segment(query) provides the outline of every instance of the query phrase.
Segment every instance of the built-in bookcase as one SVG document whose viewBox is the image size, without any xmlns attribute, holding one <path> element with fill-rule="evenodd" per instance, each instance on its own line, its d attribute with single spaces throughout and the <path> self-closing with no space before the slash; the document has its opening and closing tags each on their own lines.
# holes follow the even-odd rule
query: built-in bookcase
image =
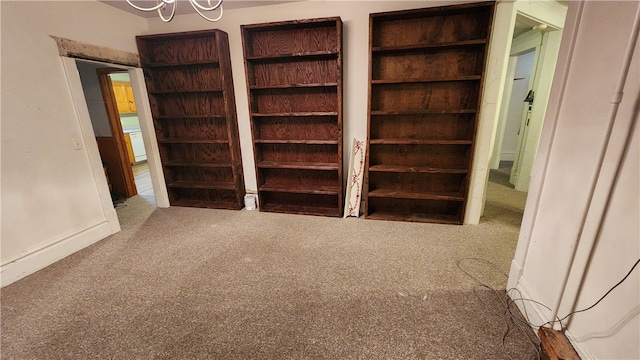
<svg viewBox="0 0 640 360">
<path fill-rule="evenodd" d="M 486 57 L 494 8 L 493 2 L 370 14 L 370 60 L 368 145 L 367 164 L 365 175 L 365 217 L 373 219 L 381 219 L 459 224 L 463 222 L 468 193 L 468 189 Z"/>
<path fill-rule="evenodd" d="M 243 45 L 258 188 L 260 210 L 265 211 L 328 216 L 341 216 L 343 207 L 342 148 L 342 25 L 340 18 L 323 18 L 241 26 Z"/>
<path fill-rule="evenodd" d="M 144 72 L 159 149 L 171 206 L 186 206 L 215 208 L 242 209 L 245 191 L 240 149 L 227 33 L 217 30 L 138 36 L 137 41 L 141 62 Z"/>
</svg>

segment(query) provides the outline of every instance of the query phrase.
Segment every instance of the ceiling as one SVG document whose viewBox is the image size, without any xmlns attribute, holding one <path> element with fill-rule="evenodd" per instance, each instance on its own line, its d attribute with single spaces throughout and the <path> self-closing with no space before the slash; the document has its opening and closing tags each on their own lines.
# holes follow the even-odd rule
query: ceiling
<svg viewBox="0 0 640 360">
<path fill-rule="evenodd" d="M 301 1 L 307 1 L 305 0 L 234 0 L 224 0 L 223 7 L 226 10 L 261 6 L 285 3 Z M 98 1 L 117 8 L 129 13 L 146 18 L 158 17 L 157 11 L 147 12 L 138 10 L 132 7 L 124 0 L 98 0 Z M 176 15 L 194 14 L 196 12 L 187 0 L 176 0 L 177 2 Z M 130 0 L 135 4 L 142 7 L 150 7 L 157 4 L 157 0 Z M 201 4 L 206 5 L 208 0 L 200 0 Z M 215 4 L 214 0 L 211 2 Z"/>
</svg>

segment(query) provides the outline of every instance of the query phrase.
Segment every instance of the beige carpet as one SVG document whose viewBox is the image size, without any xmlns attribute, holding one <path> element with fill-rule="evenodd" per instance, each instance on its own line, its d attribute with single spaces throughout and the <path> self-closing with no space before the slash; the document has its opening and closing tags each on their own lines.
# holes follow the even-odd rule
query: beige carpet
<svg viewBox="0 0 640 360">
<path fill-rule="evenodd" d="M 536 338 L 530 330 L 525 334 L 515 331 L 502 303 L 506 277 L 484 261 L 464 260 L 459 265 L 497 291 L 481 287 L 456 265 L 464 258 L 482 258 L 507 272 L 515 247 L 522 210 L 515 209 L 513 196 L 492 197 L 506 190 L 490 184 L 486 218 L 478 226 L 457 226 L 275 214 L 256 211 L 233 211 L 184 208 L 154 209 L 153 199 L 137 196 L 118 207 L 124 230 L 2 290 L 2 359 L 505 359 L 535 359 L 537 354 L 528 337 Z M 508 325 L 512 330 L 503 338 Z"/>
</svg>

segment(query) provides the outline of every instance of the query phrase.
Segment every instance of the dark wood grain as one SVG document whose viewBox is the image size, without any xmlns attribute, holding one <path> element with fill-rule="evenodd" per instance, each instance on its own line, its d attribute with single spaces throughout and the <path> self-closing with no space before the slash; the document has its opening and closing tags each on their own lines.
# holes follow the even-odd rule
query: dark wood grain
<svg viewBox="0 0 640 360">
<path fill-rule="evenodd" d="M 261 113 L 277 113 L 300 112 L 326 112 L 335 110 L 337 107 L 337 97 L 336 88 L 332 87 L 324 87 L 320 88 L 305 88 L 287 89 L 257 90 L 252 93 L 253 99 L 252 106 L 253 104 L 252 112 Z"/>
<path fill-rule="evenodd" d="M 167 90 L 178 91 L 198 89 L 222 89 L 222 80 L 218 63 L 209 63 L 209 64 L 175 67 L 153 68 L 148 68 L 144 71 L 146 83 L 154 87 L 149 87 L 149 91 L 154 91 Z"/>
<path fill-rule="evenodd" d="M 469 161 L 469 157 L 471 149 L 469 145 L 376 145 L 370 147 L 370 166 L 381 165 L 392 165 L 423 167 L 458 168 L 464 168 L 468 167 Z"/>
<path fill-rule="evenodd" d="M 338 155 L 336 149 L 337 145 L 322 145 L 300 144 L 257 144 L 256 147 L 258 151 L 255 157 L 261 161 L 288 162 L 306 162 L 338 163 Z"/>
<path fill-rule="evenodd" d="M 460 8 L 458 12 L 453 8 L 439 12 L 435 9 L 431 9 L 432 13 L 426 12 L 416 12 L 398 16 L 394 16 L 394 14 L 374 16 L 375 25 L 373 35 L 373 47 L 384 46 L 418 44 L 435 44 L 487 38 L 489 26 L 491 7 L 485 6 L 474 8 Z"/>
<path fill-rule="evenodd" d="M 367 218 L 378 219 L 429 222 L 435 222 L 453 224 L 462 224 L 461 216 L 463 209 L 463 202 L 459 201 L 418 199 L 404 199 L 388 197 L 372 197 L 368 199 L 369 202 Z"/>
<path fill-rule="evenodd" d="M 458 224 L 463 222 L 467 198 L 477 123 L 494 3 L 487 2 L 370 14 L 369 99 L 368 148 L 364 195 L 365 203 L 365 214 L 368 218 Z"/>
<path fill-rule="evenodd" d="M 466 182 L 468 178 L 467 174 L 438 173 L 418 172 L 400 172 L 396 173 L 392 172 L 375 172 L 370 175 L 369 184 L 369 191 L 379 190 L 394 191 L 405 191 L 413 193 L 427 193 L 432 195 L 441 193 L 454 194 L 458 197 L 462 198 L 466 186 Z"/>
<path fill-rule="evenodd" d="M 475 114 L 424 114 L 422 115 L 401 115 L 371 116 L 370 120 L 371 124 L 370 137 L 371 140 L 388 138 L 393 139 L 419 139 L 442 140 L 465 140 L 472 141 L 474 133 Z"/>
<path fill-rule="evenodd" d="M 337 83 L 338 71 L 338 64 L 335 58 L 317 60 L 313 59 L 297 61 L 288 61 L 272 62 L 249 64 L 248 66 L 252 67 L 253 75 L 250 79 L 250 85 L 277 85 L 300 84 L 327 83 Z"/>
<path fill-rule="evenodd" d="M 337 194 L 340 186 L 341 179 L 338 179 L 337 168 L 330 171 L 324 170 L 294 169 L 286 169 L 280 168 L 276 169 L 270 168 L 264 168 L 260 173 L 259 182 L 259 186 L 284 187 L 310 188 L 310 192 L 319 187 L 328 187 L 336 189 L 335 194 Z"/>
<path fill-rule="evenodd" d="M 178 64 L 196 62 L 214 62 L 218 60 L 218 45 L 215 36 L 196 36 L 192 37 L 179 35 L 174 37 L 167 36 L 154 38 L 152 37 L 140 37 L 145 44 L 139 47 L 139 51 L 141 63 L 153 65 L 158 64 Z"/>
<path fill-rule="evenodd" d="M 163 116 L 175 117 L 195 115 L 210 116 L 218 116 L 225 113 L 223 98 L 222 94 L 218 92 L 212 92 L 210 93 L 180 93 L 166 94 L 162 96 L 155 96 L 151 95 L 154 99 L 151 105 L 152 114 L 156 114 Z"/>
<path fill-rule="evenodd" d="M 245 191 L 241 160 L 228 40 L 227 34 L 218 30 L 204 30 L 191 32 L 137 36 L 137 42 L 149 95 L 151 109 L 171 205 L 237 209 L 242 208 Z"/>
<path fill-rule="evenodd" d="M 202 118 L 200 119 L 174 119 L 157 122 L 156 129 L 160 139 L 167 139 L 171 138 L 213 140 L 222 140 L 229 141 L 225 119 L 218 118 Z"/>
<path fill-rule="evenodd" d="M 162 159 L 165 161 L 198 162 L 211 162 L 215 163 L 228 162 L 230 161 L 230 156 L 228 150 L 229 146 L 224 144 L 164 144 L 160 143 L 161 156 L 163 153 L 167 155 Z"/>
<path fill-rule="evenodd" d="M 444 82 L 421 84 L 409 83 L 411 84 L 395 84 L 373 85 L 371 101 L 371 110 L 394 110 L 398 111 L 411 110 L 437 110 L 460 109 L 474 109 L 478 106 L 479 82 L 475 81 L 462 81 L 457 83 Z"/>
<path fill-rule="evenodd" d="M 248 48 L 247 56 L 265 56 L 277 54 L 300 54 L 331 51 L 334 52 L 338 50 L 338 42 L 335 23 L 329 26 L 290 28 L 287 26 L 280 28 L 267 29 L 263 31 L 257 28 L 245 31 Z"/>
<path fill-rule="evenodd" d="M 337 125 L 337 117 L 319 117 L 309 116 L 307 117 L 265 117 L 254 120 L 254 135 L 256 139 L 298 139 L 337 140 L 340 134 Z"/>
<path fill-rule="evenodd" d="M 342 21 L 338 18 L 324 18 L 249 25 L 242 25 L 242 32 L 246 77 L 248 90 L 260 209 L 266 211 L 332 216 L 341 216 L 343 204 L 342 157 Z"/>
<path fill-rule="evenodd" d="M 372 60 L 372 79 L 431 79 L 454 78 L 472 75 L 479 75 L 483 72 L 484 58 L 484 44 L 481 46 L 463 47 L 430 52 L 409 52 L 382 54 L 375 56 Z"/>
</svg>

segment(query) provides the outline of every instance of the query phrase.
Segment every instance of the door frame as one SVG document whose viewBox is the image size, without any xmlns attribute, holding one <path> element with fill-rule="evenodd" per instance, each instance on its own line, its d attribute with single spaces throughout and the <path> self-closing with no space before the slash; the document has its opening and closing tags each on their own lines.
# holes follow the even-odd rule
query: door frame
<svg viewBox="0 0 640 360">
<path fill-rule="evenodd" d="M 137 195 L 137 190 L 131 162 L 128 155 L 122 126 L 113 89 L 113 85 L 109 74 L 119 72 L 126 72 L 126 70 L 108 67 L 96 69 L 97 74 L 108 117 L 111 133 L 119 161 L 119 166 L 122 171 L 126 194 L 124 194 L 127 198 Z"/>
<path fill-rule="evenodd" d="M 562 33 L 561 29 L 551 29 L 538 35 L 532 34 L 530 41 L 516 42 L 512 48 L 512 55 L 518 55 L 535 48 L 536 53 L 530 82 L 529 89 L 535 91 L 535 95 L 531 110 L 528 115 L 528 104 L 523 110 L 521 128 L 516 149 L 515 159 L 510 177 L 510 181 L 518 191 L 528 191 L 531 175 L 548 103 L 554 74 L 559 52 Z M 529 122 L 527 116 L 531 117 Z"/>
<path fill-rule="evenodd" d="M 105 58 L 100 61 L 96 61 L 94 56 L 76 56 L 72 57 L 61 55 L 61 59 L 66 76 L 72 100 L 76 109 L 78 123 L 84 143 L 87 144 L 86 152 L 90 163 L 105 216 L 114 234 L 120 230 L 120 224 L 115 211 L 105 176 L 92 125 L 77 66 L 76 60 L 94 61 L 109 67 L 120 68 L 129 72 L 132 87 L 137 105 L 138 116 L 145 146 L 156 204 L 157 208 L 168 208 L 170 204 L 161 162 L 160 155 L 154 128 L 152 115 L 142 69 L 133 64 L 128 63 L 121 65 L 116 61 Z M 102 54 L 108 54 L 115 51 L 111 49 L 104 49 L 96 52 Z M 68 39 L 62 43 L 59 42 L 59 46 L 66 45 L 74 41 Z M 87 49 L 86 45 L 80 49 Z"/>
</svg>

